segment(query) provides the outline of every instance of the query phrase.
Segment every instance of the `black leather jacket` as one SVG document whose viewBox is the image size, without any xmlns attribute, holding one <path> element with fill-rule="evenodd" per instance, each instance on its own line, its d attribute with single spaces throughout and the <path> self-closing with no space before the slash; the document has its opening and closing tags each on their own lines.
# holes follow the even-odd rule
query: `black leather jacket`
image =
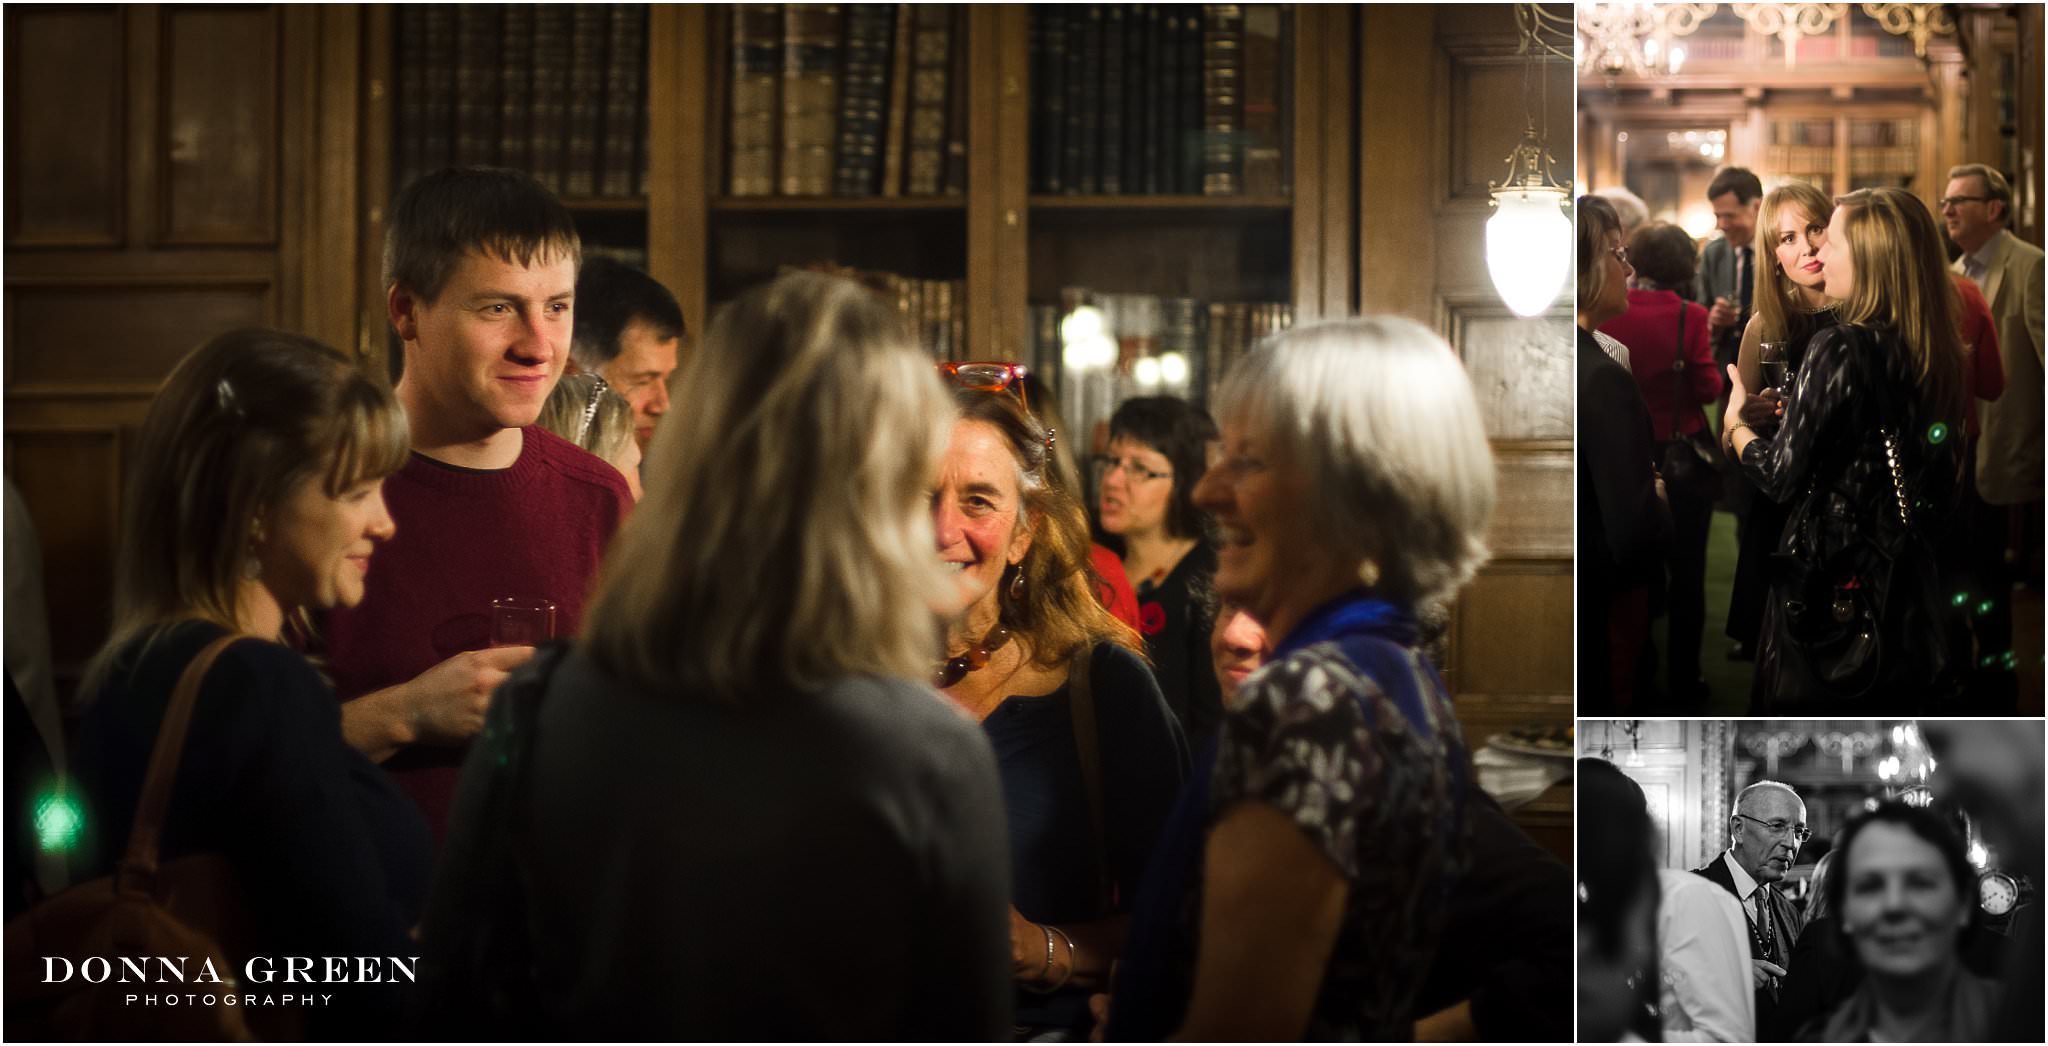
<svg viewBox="0 0 2048 1046">
<path fill-rule="evenodd" d="M 1790 517 L 1778 540 L 1777 553 L 1823 563 L 1839 551 L 1870 540 L 1903 557 L 1887 601 L 1908 619 L 1899 622 L 1888 612 L 1887 634 L 1900 642 L 1889 660 L 1899 674 L 1893 688 L 1925 687 L 1954 661 L 1946 614 L 1937 612 L 1934 564 L 1922 562 L 1930 549 L 1949 539 L 1961 494 L 1964 443 L 1960 404 L 1951 412 L 1925 404 L 1910 355 L 1895 331 L 1837 324 L 1816 332 L 1803 354 L 1778 432 L 1750 442 L 1740 460 L 1747 475 L 1769 498 L 1789 505 Z M 1759 686 L 1767 695 L 1801 696 L 1801 680 L 1775 678 L 1780 669 L 1768 618 L 1782 608 L 1767 605 L 1763 648 L 1759 653 Z M 1894 432 L 1908 509 L 1902 522 L 1898 492 L 1881 433 Z M 1925 542 L 1905 541 L 1909 529 Z"/>
</svg>

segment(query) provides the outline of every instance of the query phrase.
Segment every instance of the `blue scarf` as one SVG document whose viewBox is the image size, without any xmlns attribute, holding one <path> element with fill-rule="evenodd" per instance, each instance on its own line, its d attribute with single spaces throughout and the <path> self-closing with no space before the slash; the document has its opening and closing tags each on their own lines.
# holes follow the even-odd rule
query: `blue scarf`
<svg viewBox="0 0 2048 1046">
<path fill-rule="evenodd" d="M 1217 741 L 1213 736 L 1196 755 L 1193 771 L 1183 788 L 1156 844 L 1134 907 L 1130 937 L 1117 971 L 1106 1038 L 1112 1041 L 1160 1041 L 1176 1032 L 1183 1021 L 1192 990 L 1192 959 L 1196 943 L 1188 929 L 1200 916 L 1192 912 L 1183 920 L 1181 908 L 1191 902 L 1202 869 Z M 1426 696 L 1414 688 L 1406 652 L 1414 647 L 1421 631 L 1410 612 L 1362 589 L 1348 592 L 1314 609 L 1276 645 L 1269 663 L 1319 643 L 1336 642 L 1350 661 L 1381 684 L 1416 729 L 1427 730 Z"/>
</svg>

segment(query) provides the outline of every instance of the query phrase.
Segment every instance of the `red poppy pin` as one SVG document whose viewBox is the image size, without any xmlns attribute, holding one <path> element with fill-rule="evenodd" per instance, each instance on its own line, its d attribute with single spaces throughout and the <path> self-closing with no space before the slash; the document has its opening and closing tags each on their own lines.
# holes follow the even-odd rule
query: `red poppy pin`
<svg viewBox="0 0 2048 1046">
<path fill-rule="evenodd" d="M 1146 602 L 1139 605 L 1139 626 L 1142 633 L 1149 636 L 1158 634 L 1165 627 L 1166 619 L 1163 607 L 1158 602 Z"/>
</svg>

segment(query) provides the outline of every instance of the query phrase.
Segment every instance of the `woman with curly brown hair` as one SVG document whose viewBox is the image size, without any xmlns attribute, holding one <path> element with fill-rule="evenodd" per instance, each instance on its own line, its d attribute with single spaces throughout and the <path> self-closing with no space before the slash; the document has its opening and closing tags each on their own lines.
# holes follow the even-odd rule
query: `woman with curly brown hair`
<svg viewBox="0 0 2048 1046">
<path fill-rule="evenodd" d="M 1087 1035 L 1087 991 L 1101 988 L 1123 945 L 1131 899 L 1188 765 L 1184 740 L 1142 656 L 1139 635 L 1102 608 L 1087 570 L 1090 542 L 1084 511 L 1067 490 L 1049 479 L 1050 441 L 1044 428 L 1007 393 L 964 390 L 931 507 L 940 557 L 955 573 L 965 611 L 953 622 L 936 682 L 946 695 L 979 720 L 996 753 L 1007 813 L 1012 863 L 1011 941 L 1019 1037 Z"/>
</svg>

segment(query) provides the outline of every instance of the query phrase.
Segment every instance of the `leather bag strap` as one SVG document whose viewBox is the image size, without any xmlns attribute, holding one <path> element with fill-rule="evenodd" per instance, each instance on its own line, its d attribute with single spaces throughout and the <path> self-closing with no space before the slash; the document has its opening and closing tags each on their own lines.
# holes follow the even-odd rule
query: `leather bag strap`
<svg viewBox="0 0 2048 1046">
<path fill-rule="evenodd" d="M 191 660 L 171 695 L 152 752 L 130 834 L 127 850 L 119 870 L 122 876 L 154 877 L 159 865 L 159 840 L 199 691 L 213 663 L 228 646 L 245 636 L 232 632 L 209 643 Z"/>
<path fill-rule="evenodd" d="M 1069 672 L 1070 709 L 1077 751 L 1090 818 L 1091 844 L 1097 871 L 1099 902 L 1106 907 L 1113 901 L 1105 849 L 1104 805 L 1101 781 L 1101 758 L 1098 725 L 1091 684 L 1092 647 L 1084 647 L 1075 657 Z"/>
<path fill-rule="evenodd" d="M 1686 367 L 1685 320 L 1687 302 L 1682 297 L 1679 301 L 1677 335 L 1677 341 L 1672 368 L 1673 381 L 1672 424 L 1671 440 L 1676 441 L 1684 438 L 1682 428 L 1682 403 L 1684 399 L 1684 374 Z"/>
</svg>

